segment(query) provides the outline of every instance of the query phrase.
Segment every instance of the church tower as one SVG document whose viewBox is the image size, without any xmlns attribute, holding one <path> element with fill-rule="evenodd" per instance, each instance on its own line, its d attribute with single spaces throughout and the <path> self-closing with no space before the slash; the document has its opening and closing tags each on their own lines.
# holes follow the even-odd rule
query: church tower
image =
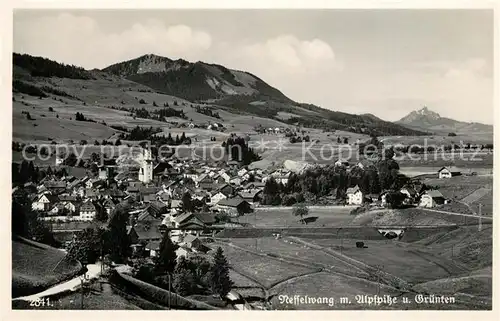
<svg viewBox="0 0 500 321">
<path fill-rule="evenodd" d="M 148 183 L 152 181 L 153 175 L 153 160 L 151 155 L 151 151 L 147 149 L 143 149 L 143 157 L 139 171 L 139 178 L 138 176 L 139 181 L 143 182 L 144 183 Z"/>
</svg>

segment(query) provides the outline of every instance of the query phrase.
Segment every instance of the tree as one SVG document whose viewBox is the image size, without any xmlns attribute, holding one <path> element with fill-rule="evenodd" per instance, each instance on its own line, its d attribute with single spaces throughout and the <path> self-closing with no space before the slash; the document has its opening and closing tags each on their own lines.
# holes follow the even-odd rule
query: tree
<svg viewBox="0 0 500 321">
<path fill-rule="evenodd" d="M 123 144 L 122 143 L 120 139 L 117 139 L 115 142 L 115 146 L 119 146 Z"/>
<path fill-rule="evenodd" d="M 96 212 L 96 214 L 95 219 L 100 222 L 106 222 L 108 219 L 108 214 L 103 206 L 99 206 Z M 94 163 L 93 165 L 95 165 Z"/>
<path fill-rule="evenodd" d="M 301 203 L 300 203 L 295 206 L 294 207 L 292 212 L 294 216 L 299 216 L 301 221 L 304 223 L 303 217 L 307 216 L 309 214 L 309 210 L 307 206 Z"/>
<path fill-rule="evenodd" d="M 457 134 L 452 132 L 451 131 L 448 135 L 448 136 L 453 137 L 457 136 Z"/>
<path fill-rule="evenodd" d="M 155 101 L 153 101 L 153 105 L 154 107 L 158 107 L 158 106 Z"/>
<path fill-rule="evenodd" d="M 125 261 L 129 254 L 129 239 L 127 233 L 126 227 L 128 223 L 128 204 L 118 204 L 111 214 L 108 225 L 109 233 L 108 231 L 109 238 L 108 238 L 111 255 L 111 259 L 115 262 L 120 263 Z"/>
<path fill-rule="evenodd" d="M 189 192 L 185 192 L 182 197 L 182 209 L 186 212 L 192 212 L 193 210 L 193 204 L 192 200 L 191 195 Z"/>
<path fill-rule="evenodd" d="M 218 247 L 214 256 L 214 263 L 211 269 L 210 274 L 211 286 L 213 294 L 218 294 L 223 299 L 231 289 L 233 287 L 233 283 L 229 275 L 229 265 L 221 247 Z"/>
<path fill-rule="evenodd" d="M 394 191 L 396 192 L 389 192 L 386 196 L 386 201 L 389 206 L 394 209 L 399 208 L 403 205 L 404 200 L 406 199 L 406 195 L 398 191 Z"/>
<path fill-rule="evenodd" d="M 53 107 L 50 107 L 48 108 L 49 112 L 53 112 L 53 110 L 54 112 Z"/>
<path fill-rule="evenodd" d="M 196 286 L 196 284 L 194 280 L 194 276 L 192 271 L 188 268 L 186 259 L 183 257 L 181 257 L 174 271 L 173 286 L 174 289 L 179 295 L 184 296 L 191 294 Z"/>
<path fill-rule="evenodd" d="M 87 145 L 87 141 L 85 140 L 81 140 L 80 143 L 80 145 Z"/>
<path fill-rule="evenodd" d="M 78 161 L 77 157 L 74 153 L 70 153 L 64 160 L 63 163 L 65 165 L 72 166 L 76 166 L 76 165 Z"/>
<path fill-rule="evenodd" d="M 156 274 L 161 275 L 165 275 L 165 274 L 174 272 L 175 267 L 177 258 L 176 251 L 178 246 L 173 243 L 169 237 L 168 233 L 165 233 L 162 240 L 160 244 L 159 254 L 156 259 L 155 266 L 155 270 Z"/>
<path fill-rule="evenodd" d="M 90 155 L 90 158 L 91 162 L 95 163 L 99 163 L 100 162 L 100 158 L 99 154 L 98 154 L 94 152 Z"/>
<path fill-rule="evenodd" d="M 28 111 L 27 113 L 26 111 L 26 119 L 29 120 L 33 120 L 33 119 Z"/>
<path fill-rule="evenodd" d="M 68 248 L 68 254 L 67 254 L 69 258 L 77 260 L 82 263 L 87 264 L 94 264 L 100 256 L 101 252 L 102 238 L 104 234 L 104 230 L 97 228 L 87 228 L 77 233 L 75 238 L 71 242 Z"/>
</svg>

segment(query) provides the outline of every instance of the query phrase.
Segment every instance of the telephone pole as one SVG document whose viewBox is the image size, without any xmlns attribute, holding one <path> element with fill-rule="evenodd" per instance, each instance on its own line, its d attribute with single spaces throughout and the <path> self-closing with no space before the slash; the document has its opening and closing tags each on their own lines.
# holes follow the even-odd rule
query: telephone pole
<svg viewBox="0 0 500 321">
<path fill-rule="evenodd" d="M 478 231 L 481 231 L 482 229 L 482 223 L 481 219 L 482 215 L 482 205 L 480 202 L 479 206 L 479 210 L 478 212 L 479 220 Z"/>
<path fill-rule="evenodd" d="M 380 284 L 381 286 L 380 279 L 380 274 L 382 270 L 383 266 L 379 265 L 376 266 L 377 270 L 377 295 L 381 294 L 380 293 Z"/>
<path fill-rule="evenodd" d="M 170 271 L 168 274 L 167 272 L 168 278 L 168 289 L 169 293 L 168 298 L 168 305 L 170 311 L 171 309 L 171 293 L 172 295 L 171 288 L 171 276 Z"/>
</svg>

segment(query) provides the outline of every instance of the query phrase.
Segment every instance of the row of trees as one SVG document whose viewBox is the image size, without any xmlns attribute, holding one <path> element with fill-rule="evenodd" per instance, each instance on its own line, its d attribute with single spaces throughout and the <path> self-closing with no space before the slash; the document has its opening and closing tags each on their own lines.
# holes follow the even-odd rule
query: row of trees
<svg viewBox="0 0 500 321">
<path fill-rule="evenodd" d="M 218 112 L 213 111 L 213 109 L 206 107 L 196 106 L 195 108 L 196 112 L 202 114 L 219 119 L 221 119 L 221 118 Z"/>
<path fill-rule="evenodd" d="M 93 78 L 91 74 L 83 68 L 59 63 L 42 57 L 36 57 L 26 54 L 21 54 L 13 53 L 13 64 L 22 68 L 30 72 L 31 76 L 48 77 L 70 78 L 75 79 L 91 79 Z"/>
<path fill-rule="evenodd" d="M 57 170 L 53 170 L 50 166 L 46 169 L 41 169 L 34 165 L 33 161 L 29 162 L 25 160 L 20 163 L 12 163 L 11 169 L 12 179 L 12 185 L 17 186 L 22 185 L 29 182 L 37 183 L 47 176 L 54 175 L 59 178 L 62 177 L 67 176 L 67 171 L 63 168 Z"/>
<path fill-rule="evenodd" d="M 232 134 L 226 141 L 222 143 L 222 147 L 224 147 L 227 155 L 230 160 L 234 160 L 240 162 L 244 165 L 247 165 L 253 162 L 262 159 L 253 149 L 249 147 L 246 139 L 242 137 L 236 136 Z"/>
<path fill-rule="evenodd" d="M 34 241 L 57 247 L 61 245 L 54 237 L 48 224 L 38 219 L 38 214 L 31 209 L 31 203 L 26 192 L 22 189 L 12 198 L 11 217 L 11 226 L 12 236 L 21 236 Z"/>
<path fill-rule="evenodd" d="M 220 246 L 216 251 L 212 260 L 202 256 L 196 255 L 189 258 L 182 257 L 178 258 L 176 252 L 178 246 L 173 243 L 166 232 L 160 244 L 159 255 L 153 260 L 153 264 L 140 260 L 137 261 L 134 267 L 135 277 L 141 280 L 155 285 L 165 289 L 172 289 L 178 294 L 182 296 L 201 294 L 218 294 L 222 299 L 231 290 L 233 283 L 229 276 L 229 265 Z"/>
<path fill-rule="evenodd" d="M 150 119 L 160 121 L 164 121 L 164 117 L 178 117 L 184 119 L 188 119 L 183 110 L 178 110 L 173 108 L 167 107 L 169 108 L 158 109 L 151 112 L 144 108 L 138 109 L 140 108 L 132 108 L 128 110 L 136 117 L 147 119 Z"/>
<path fill-rule="evenodd" d="M 313 201 L 325 196 L 330 195 L 334 192 L 337 199 L 342 199 L 346 197 L 346 189 L 358 185 L 364 194 L 377 194 L 384 190 L 388 190 L 401 188 L 408 182 L 407 178 L 399 173 L 399 166 L 397 162 L 392 159 L 386 159 L 364 167 L 355 166 L 349 171 L 343 166 L 339 166 L 331 165 L 323 167 L 316 167 L 308 169 L 300 174 L 290 174 L 287 184 L 281 184 L 271 177 L 266 183 L 263 192 L 262 204 L 269 205 L 278 205 L 282 204 L 287 206 L 307 200 Z"/>
</svg>

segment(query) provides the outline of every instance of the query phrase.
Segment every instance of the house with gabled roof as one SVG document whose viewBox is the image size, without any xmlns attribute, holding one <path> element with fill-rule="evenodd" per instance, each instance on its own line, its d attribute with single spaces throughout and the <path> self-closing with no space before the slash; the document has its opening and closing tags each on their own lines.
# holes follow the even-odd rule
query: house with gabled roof
<svg viewBox="0 0 500 321">
<path fill-rule="evenodd" d="M 101 204 L 102 208 L 105 210 L 108 215 L 113 211 L 116 206 L 116 202 L 109 198 L 107 198 L 103 200 Z"/>
<path fill-rule="evenodd" d="M 137 224 L 132 227 L 132 228 L 135 232 L 136 235 L 137 233 L 137 243 L 147 244 L 148 243 L 152 241 L 161 241 L 162 237 L 163 237 L 158 227 L 159 226 L 144 224 Z"/>
<path fill-rule="evenodd" d="M 210 199 L 210 204 L 214 205 L 218 203 L 220 200 L 225 199 L 228 197 L 220 191 L 214 191 L 211 196 Z"/>
<path fill-rule="evenodd" d="M 409 186 L 406 186 L 402 188 L 401 187 L 400 192 L 406 196 L 406 198 L 403 203 L 406 204 L 410 204 L 418 197 L 418 193 L 417 192 L 413 187 Z"/>
<path fill-rule="evenodd" d="M 56 204 L 59 200 L 57 196 L 49 193 L 45 193 L 45 194 L 38 195 L 32 203 L 32 210 L 39 211 L 47 211 Z"/>
<path fill-rule="evenodd" d="M 216 208 L 221 211 L 227 212 L 231 216 L 235 217 L 243 214 L 252 212 L 252 207 L 247 201 L 240 197 L 235 197 L 233 198 L 223 199 L 217 203 Z"/>
<path fill-rule="evenodd" d="M 419 206 L 422 207 L 430 208 L 434 207 L 438 205 L 441 205 L 446 203 L 446 199 L 445 198 L 441 192 L 437 190 L 428 190 L 424 192 L 423 192 L 420 198 Z"/>
<path fill-rule="evenodd" d="M 252 190 L 248 190 L 240 191 L 238 194 L 239 196 L 250 204 L 253 205 L 260 202 L 260 201 L 262 197 L 263 190 L 261 189 L 250 189 Z"/>
<path fill-rule="evenodd" d="M 209 191 L 213 189 L 214 187 L 214 180 L 207 174 L 202 174 L 199 178 L 199 179 L 197 183 L 198 187 L 204 190 Z"/>
<path fill-rule="evenodd" d="M 363 204 L 364 196 L 358 185 L 354 187 L 348 188 L 346 192 L 347 198 L 347 204 L 352 205 L 359 205 Z"/>
<path fill-rule="evenodd" d="M 438 176 L 440 179 L 445 178 L 450 178 L 455 176 L 459 176 L 461 175 L 461 171 L 456 166 L 452 166 L 448 167 L 445 166 L 438 170 Z"/>
<path fill-rule="evenodd" d="M 233 185 L 229 184 L 225 184 L 221 186 L 217 189 L 217 190 L 222 193 L 227 197 L 228 197 L 235 194 L 236 193 L 236 189 Z"/>
<path fill-rule="evenodd" d="M 195 213 L 187 212 L 189 213 L 184 213 L 172 219 L 175 227 L 183 230 L 188 233 L 194 233 L 199 234 L 199 230 L 203 230 L 205 228 L 212 226 L 215 222 L 215 218 L 212 214 L 208 213 Z"/>
<path fill-rule="evenodd" d="M 95 202 L 89 199 L 85 200 L 80 207 L 80 219 L 86 221 L 90 221 L 94 220 L 98 210 L 99 210 L 97 202 Z"/>
</svg>

